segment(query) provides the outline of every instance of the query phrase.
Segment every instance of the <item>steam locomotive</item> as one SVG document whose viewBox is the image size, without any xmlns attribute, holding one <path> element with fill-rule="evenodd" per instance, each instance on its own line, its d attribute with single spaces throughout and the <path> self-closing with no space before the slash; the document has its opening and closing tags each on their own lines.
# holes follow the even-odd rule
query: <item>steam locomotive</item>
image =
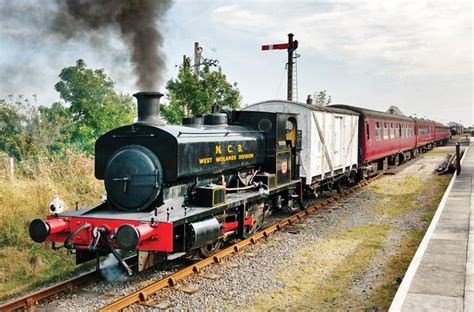
<svg viewBox="0 0 474 312">
<path fill-rule="evenodd" d="M 112 253 L 130 274 L 130 269 L 116 250 L 137 251 L 139 261 L 138 270 L 142 270 L 161 261 L 172 259 L 194 250 L 204 256 L 212 254 L 228 239 L 235 237 L 245 237 L 258 229 L 269 210 L 269 206 L 284 207 L 298 207 L 300 200 L 300 183 L 297 159 L 301 148 L 297 131 L 296 115 L 291 113 L 235 111 L 230 114 L 208 114 L 201 117 L 187 118 L 182 125 L 165 125 L 159 115 L 160 98 L 163 94 L 156 92 L 141 92 L 134 95 L 137 99 L 138 117 L 135 123 L 112 130 L 99 138 L 95 146 L 95 177 L 104 181 L 107 197 L 102 203 L 94 207 L 59 213 L 53 212 L 46 220 L 38 219 L 32 221 L 29 227 L 30 236 L 36 242 L 51 241 L 54 249 L 65 248 L 75 251 L 77 264 Z"/>
<path fill-rule="evenodd" d="M 134 95 L 137 99 L 138 117 L 135 123 L 112 130 L 98 139 L 95 148 L 95 177 L 104 181 L 107 196 L 102 203 L 94 207 L 64 212 L 54 211 L 46 220 L 38 219 L 32 221 L 29 228 L 31 238 L 36 242 L 51 241 L 53 249 L 64 248 L 75 252 L 78 264 L 112 253 L 128 272 L 133 273 L 116 249 L 138 252 L 138 271 L 193 252 L 203 256 L 213 255 L 226 240 L 247 237 L 259 229 L 268 214 L 277 209 L 295 210 L 305 207 L 304 199 L 318 197 L 323 191 L 341 190 L 345 187 L 387 168 L 389 164 L 397 165 L 436 145 L 445 143 L 450 138 L 449 127 L 434 122 L 344 105 L 336 105 L 327 107 L 288 101 L 264 101 L 227 114 L 207 114 L 202 117 L 185 118 L 182 125 L 165 125 L 159 115 L 161 92 L 140 92 Z"/>
</svg>

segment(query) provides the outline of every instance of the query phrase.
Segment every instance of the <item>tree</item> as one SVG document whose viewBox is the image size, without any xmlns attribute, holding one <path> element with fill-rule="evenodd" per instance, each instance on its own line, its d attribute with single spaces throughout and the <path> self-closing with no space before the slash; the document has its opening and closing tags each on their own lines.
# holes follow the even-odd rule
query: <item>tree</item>
<svg viewBox="0 0 474 312">
<path fill-rule="evenodd" d="M 18 95 L 16 98 L 9 96 L 7 100 L 3 99 L 0 100 L 0 150 L 3 151 L 19 160 L 26 159 L 39 152 L 42 145 L 38 143 L 43 139 L 39 132 L 40 117 L 38 111 L 35 106 L 31 103 L 30 99 L 22 95 Z M 36 99 L 36 95 L 32 96 Z"/>
<path fill-rule="evenodd" d="M 55 89 L 60 93 L 60 97 L 69 105 L 68 110 L 72 123 L 68 125 L 67 136 L 70 143 L 91 154 L 93 153 L 95 140 L 101 135 L 112 129 L 132 122 L 135 112 L 132 97 L 128 95 L 119 94 L 114 91 L 114 82 L 106 75 L 102 69 L 93 70 L 87 67 L 84 61 L 80 59 L 76 61 L 76 65 L 69 67 L 63 69 L 59 76 L 61 80 L 55 85 Z M 67 117 L 62 108 L 57 104 L 56 107 L 52 107 L 56 114 L 55 118 Z"/>
<path fill-rule="evenodd" d="M 240 93 L 236 83 L 232 84 L 228 83 L 225 75 L 220 67 L 217 71 L 212 71 L 208 65 L 205 65 L 201 71 L 199 77 L 194 74 L 189 63 L 189 59 L 186 59 L 178 74 L 177 78 L 169 80 L 166 86 L 169 105 L 161 105 L 161 113 L 168 123 L 173 124 L 179 124 L 185 116 L 185 109 L 189 110 L 187 115 L 199 115 L 213 111 L 214 109 L 221 110 L 226 110 L 239 108 L 241 99 Z"/>
<path fill-rule="evenodd" d="M 330 104 L 332 100 L 331 99 L 331 95 L 328 95 L 326 90 L 325 90 L 318 92 L 316 91 L 313 96 L 314 100 L 314 104 L 317 105 L 322 106 L 326 106 Z"/>
<path fill-rule="evenodd" d="M 73 126 L 73 121 L 69 109 L 62 102 L 54 102 L 51 107 L 41 106 L 38 108 L 40 115 L 40 133 L 47 135 L 48 140 L 45 142 L 48 152 L 53 153 L 62 151 L 67 148 L 70 140 L 69 135 Z"/>
</svg>

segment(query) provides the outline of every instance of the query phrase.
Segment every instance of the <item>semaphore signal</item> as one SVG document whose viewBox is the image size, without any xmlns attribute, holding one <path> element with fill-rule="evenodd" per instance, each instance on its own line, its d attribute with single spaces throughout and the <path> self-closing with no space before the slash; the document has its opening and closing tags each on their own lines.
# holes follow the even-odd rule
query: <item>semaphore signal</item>
<svg viewBox="0 0 474 312">
<path fill-rule="evenodd" d="M 267 45 L 262 45 L 262 51 L 275 50 L 288 50 L 288 58 L 287 69 L 288 73 L 287 90 L 287 100 L 292 102 L 293 98 L 293 63 L 294 65 L 293 57 L 293 53 L 298 47 L 298 41 L 293 39 L 294 35 L 290 32 L 288 35 L 288 43 L 271 44 Z"/>
</svg>

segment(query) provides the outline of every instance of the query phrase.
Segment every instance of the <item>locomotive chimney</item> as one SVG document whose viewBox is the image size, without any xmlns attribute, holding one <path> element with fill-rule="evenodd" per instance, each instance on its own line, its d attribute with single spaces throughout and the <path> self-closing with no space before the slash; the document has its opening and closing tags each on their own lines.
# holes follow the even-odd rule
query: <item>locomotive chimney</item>
<svg viewBox="0 0 474 312">
<path fill-rule="evenodd" d="M 137 100 L 137 109 L 138 115 L 136 123 L 150 124 L 159 125 L 165 125 L 164 121 L 160 117 L 160 98 L 164 95 L 159 92 L 139 92 L 133 95 Z"/>
</svg>

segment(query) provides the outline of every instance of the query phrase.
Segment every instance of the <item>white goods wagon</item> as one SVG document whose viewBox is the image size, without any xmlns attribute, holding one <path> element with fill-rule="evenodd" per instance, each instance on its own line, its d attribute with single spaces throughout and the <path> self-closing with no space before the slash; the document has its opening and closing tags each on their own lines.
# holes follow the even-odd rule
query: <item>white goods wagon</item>
<svg viewBox="0 0 474 312">
<path fill-rule="evenodd" d="M 330 181 L 334 182 L 340 178 L 350 175 L 355 175 L 358 162 L 358 123 L 359 115 L 348 110 L 321 106 L 281 100 L 273 100 L 256 103 L 248 106 L 242 110 L 255 111 L 297 113 L 297 118 L 298 130 L 301 131 L 302 147 L 299 163 L 300 167 L 300 175 L 304 180 L 307 185 L 319 186 L 324 182 Z"/>
</svg>

